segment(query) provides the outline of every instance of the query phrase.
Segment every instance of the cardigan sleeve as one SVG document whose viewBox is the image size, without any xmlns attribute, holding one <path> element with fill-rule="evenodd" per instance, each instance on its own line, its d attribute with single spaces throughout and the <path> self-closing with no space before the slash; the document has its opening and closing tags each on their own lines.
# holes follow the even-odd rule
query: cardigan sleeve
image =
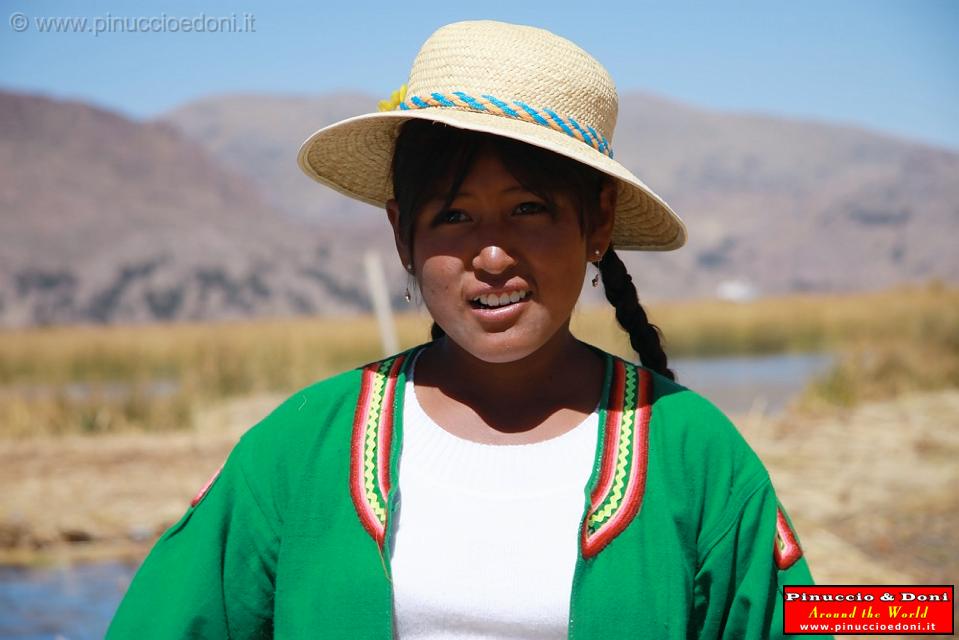
<svg viewBox="0 0 959 640">
<path fill-rule="evenodd" d="M 272 638 L 274 583 L 278 543 L 275 524 L 266 514 L 253 491 L 244 470 L 241 440 L 212 483 L 180 520 L 163 534 L 135 576 L 108 630 L 107 639 L 136 638 L 140 640 L 186 638 Z"/>
<path fill-rule="evenodd" d="M 698 637 L 724 639 L 749 638 L 784 638 L 782 586 L 814 584 L 797 538 L 766 474 L 762 473 L 750 483 L 743 495 L 741 508 L 735 518 L 712 536 L 704 537 L 704 546 L 695 580 L 695 606 Z"/>
</svg>

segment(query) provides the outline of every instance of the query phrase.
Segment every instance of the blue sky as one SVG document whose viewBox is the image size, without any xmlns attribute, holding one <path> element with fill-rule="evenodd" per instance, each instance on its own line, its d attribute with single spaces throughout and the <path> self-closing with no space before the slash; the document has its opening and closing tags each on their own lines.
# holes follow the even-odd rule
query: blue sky
<svg viewBox="0 0 959 640">
<path fill-rule="evenodd" d="M 486 0 L 482 3 L 333 1 L 291 2 L 49 2 L 41 0 L 0 0 L 0 87 L 86 100 L 138 118 L 152 117 L 193 99 L 220 92 L 265 92 L 308 94 L 354 88 L 384 97 L 404 82 L 419 45 L 437 27 L 456 20 L 486 18 L 543 26 L 578 43 L 608 67 L 621 91 L 644 90 L 705 107 L 848 123 L 959 150 L 959 0 L 808 0 L 801 2 L 662 2 L 628 1 L 526 3 Z M 89 23 L 110 18 L 161 18 L 232 17 L 242 26 L 247 15 L 253 16 L 253 31 L 242 33 L 72 33 L 40 32 L 37 20 L 52 17 L 86 17 Z"/>
</svg>

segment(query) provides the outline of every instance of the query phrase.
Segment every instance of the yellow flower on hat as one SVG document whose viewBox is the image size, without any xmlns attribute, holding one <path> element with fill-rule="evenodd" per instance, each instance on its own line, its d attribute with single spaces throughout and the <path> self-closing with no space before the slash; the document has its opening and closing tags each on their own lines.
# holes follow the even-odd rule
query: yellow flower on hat
<svg viewBox="0 0 959 640">
<path fill-rule="evenodd" d="M 393 92 L 388 100 L 380 100 L 378 103 L 378 111 L 391 111 L 396 109 L 405 98 L 407 89 L 407 85 L 403 84 L 399 89 Z"/>
</svg>

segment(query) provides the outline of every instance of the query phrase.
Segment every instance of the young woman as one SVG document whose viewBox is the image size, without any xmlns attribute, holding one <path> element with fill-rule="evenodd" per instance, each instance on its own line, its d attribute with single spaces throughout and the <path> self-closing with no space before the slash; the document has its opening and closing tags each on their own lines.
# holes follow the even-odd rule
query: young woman
<svg viewBox="0 0 959 640">
<path fill-rule="evenodd" d="M 435 322 L 430 343 L 311 386 L 294 395 L 243 437 L 218 475 L 197 497 L 186 515 L 161 538 L 135 579 L 113 622 L 109 637 L 300 638 L 761 638 L 782 636 L 781 585 L 811 582 L 800 547 L 761 463 L 726 418 L 706 400 L 674 382 L 656 330 L 646 318 L 628 274 L 613 249 L 672 249 L 684 244 L 686 229 L 665 203 L 612 157 L 617 94 L 605 69 L 576 45 L 540 29 L 490 22 L 465 22 L 441 28 L 425 43 L 414 64 L 407 93 L 377 112 L 319 130 L 301 147 L 300 166 L 312 177 L 342 192 L 386 209 L 399 255 Z M 642 366 L 616 358 L 574 338 L 568 325 L 590 262 L 595 267 Z"/>
</svg>

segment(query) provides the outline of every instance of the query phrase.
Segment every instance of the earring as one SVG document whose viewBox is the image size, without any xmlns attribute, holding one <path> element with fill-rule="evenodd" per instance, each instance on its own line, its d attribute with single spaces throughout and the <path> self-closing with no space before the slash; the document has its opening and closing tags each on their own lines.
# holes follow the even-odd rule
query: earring
<svg viewBox="0 0 959 640">
<path fill-rule="evenodd" d="M 408 282 L 405 291 L 404 297 L 407 303 L 412 302 L 412 296 L 410 288 L 410 282 L 412 281 L 413 271 L 413 266 L 411 262 L 403 264 L 408 274 Z"/>
<path fill-rule="evenodd" d="M 601 250 L 596 249 L 592 252 L 596 258 L 595 262 L 592 264 L 597 268 L 598 272 L 594 277 L 591 282 L 593 288 L 596 288 L 598 285 L 600 280 L 599 263 L 601 259 Z"/>
</svg>

